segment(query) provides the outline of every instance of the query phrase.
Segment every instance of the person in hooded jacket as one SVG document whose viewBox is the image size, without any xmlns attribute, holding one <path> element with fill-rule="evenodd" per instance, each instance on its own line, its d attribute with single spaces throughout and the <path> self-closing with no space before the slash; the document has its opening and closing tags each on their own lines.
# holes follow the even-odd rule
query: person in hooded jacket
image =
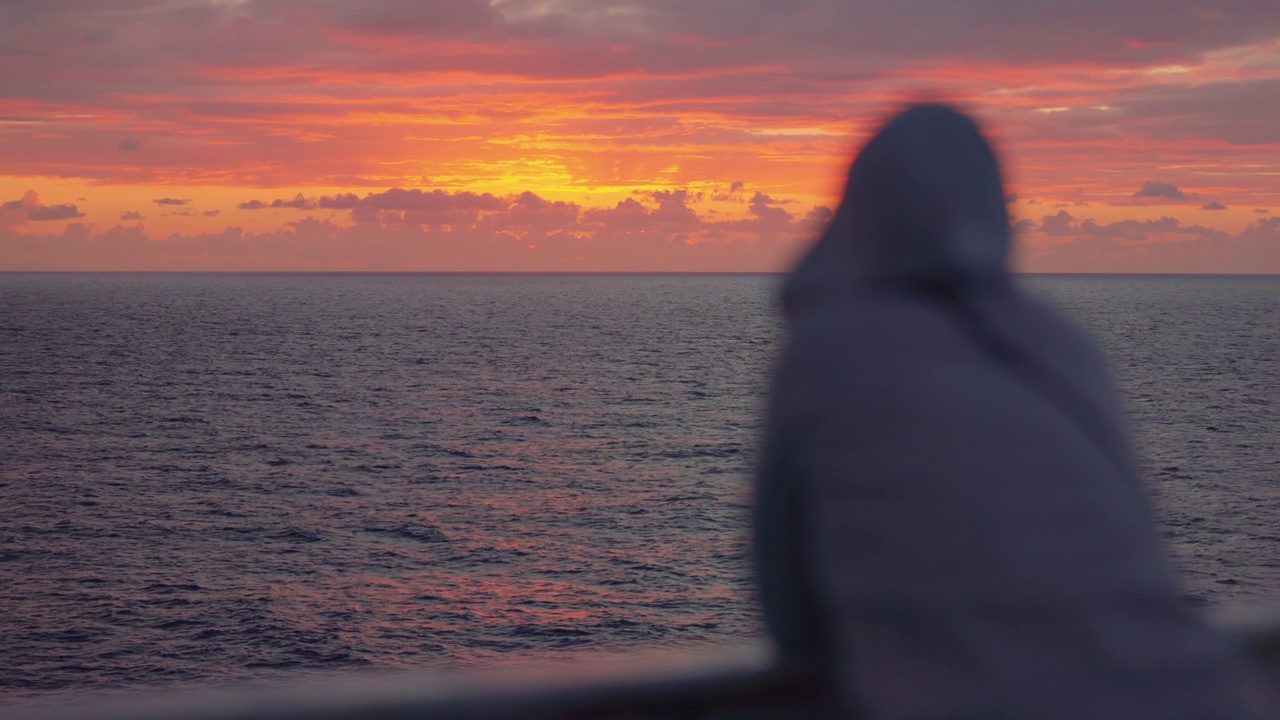
<svg viewBox="0 0 1280 720">
<path fill-rule="evenodd" d="M 1263 717 L 1263 708 L 1232 642 L 1183 606 L 1155 535 L 1147 501 L 1138 482 L 1115 392 L 1097 352 L 1072 326 L 1014 286 L 1005 267 L 1011 236 L 996 158 L 975 124 L 948 106 L 919 105 L 898 114 L 863 148 L 852 166 L 843 200 L 827 231 L 790 277 L 782 296 L 790 335 L 771 388 L 756 499 L 755 540 L 757 569 L 764 614 L 785 661 L 813 668 L 847 717 L 890 720 L 1029 719 L 1126 720 L 1169 718 L 1216 720 Z"/>
</svg>

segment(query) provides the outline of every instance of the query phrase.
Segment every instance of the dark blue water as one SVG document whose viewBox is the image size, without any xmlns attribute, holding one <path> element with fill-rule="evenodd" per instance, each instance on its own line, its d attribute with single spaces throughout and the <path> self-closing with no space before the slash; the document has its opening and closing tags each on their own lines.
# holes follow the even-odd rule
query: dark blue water
<svg viewBox="0 0 1280 720">
<path fill-rule="evenodd" d="M 1192 605 L 1268 600 L 1280 606 L 1280 276 L 1253 277 L 1177 276 L 1042 276 L 1027 279 L 1024 285 L 1057 306 L 1089 331 L 1105 352 L 1123 398 L 1147 489 L 1152 493 L 1164 537 Z"/>
<path fill-rule="evenodd" d="M 75 692 L 277 678 L 358 668 L 436 667 L 501 662 L 520 652 L 541 655 L 739 640 L 761 629 L 751 595 L 746 531 L 752 459 L 766 375 L 781 338 L 772 276 L 52 275 L 2 274 L 0 289 L 0 698 L 46 698 Z M 1280 374 L 1276 336 L 1280 282 L 1273 278 L 1036 277 L 1024 283 L 1078 320 L 1104 346 L 1123 390 L 1159 518 L 1192 605 L 1280 596 Z"/>
</svg>

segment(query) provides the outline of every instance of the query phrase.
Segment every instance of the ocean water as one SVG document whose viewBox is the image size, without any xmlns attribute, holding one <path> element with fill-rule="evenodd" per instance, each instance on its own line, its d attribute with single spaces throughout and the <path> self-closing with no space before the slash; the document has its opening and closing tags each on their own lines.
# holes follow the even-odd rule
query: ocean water
<svg viewBox="0 0 1280 720">
<path fill-rule="evenodd" d="M 1280 276 L 1035 276 L 1023 281 L 1027 288 L 1060 309 L 1091 334 L 1106 356 L 1126 409 L 1143 479 L 1154 500 L 1155 514 L 1191 606 L 1270 601 L 1280 607 Z"/>
<path fill-rule="evenodd" d="M 749 575 L 750 476 L 767 372 L 782 340 L 775 276 L 565 275 L 304 275 L 0 274 L 0 701 L 55 699 L 78 693 L 286 678 L 358 668 L 431 668 L 506 663 L 510 658 L 738 641 L 762 630 Z M 1083 325 L 1106 352 L 1125 399 L 1157 517 L 1191 605 L 1280 597 L 1280 345 L 1280 278 L 1037 276 L 1021 282 Z"/>
</svg>

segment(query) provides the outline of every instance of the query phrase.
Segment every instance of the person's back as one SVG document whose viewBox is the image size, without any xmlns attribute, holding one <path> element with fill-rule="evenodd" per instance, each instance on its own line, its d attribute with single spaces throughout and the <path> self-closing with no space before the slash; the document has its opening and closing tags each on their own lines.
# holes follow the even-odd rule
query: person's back
<svg viewBox="0 0 1280 720">
<path fill-rule="evenodd" d="M 972 122 L 943 106 L 916 106 L 896 118 L 863 150 L 854 164 L 843 204 L 826 234 L 793 275 L 784 296 L 791 336 L 773 383 L 757 497 L 757 559 L 766 617 L 785 655 L 820 664 L 850 714 L 870 718 L 1240 718 L 1259 716 L 1246 676 L 1229 642 L 1182 606 L 1154 533 L 1104 366 L 1088 342 L 1055 314 L 1022 295 L 1004 270 L 1010 233 L 995 159 Z"/>
</svg>

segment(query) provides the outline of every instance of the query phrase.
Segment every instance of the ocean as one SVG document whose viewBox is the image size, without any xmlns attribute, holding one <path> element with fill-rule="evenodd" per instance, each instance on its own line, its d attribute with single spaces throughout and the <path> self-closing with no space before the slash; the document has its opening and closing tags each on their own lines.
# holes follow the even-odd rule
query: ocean
<svg viewBox="0 0 1280 720">
<path fill-rule="evenodd" d="M 246 681 L 263 682 L 364 668 L 393 669 L 475 666 L 593 651 L 704 645 L 744 639 L 762 632 L 749 569 L 750 484 L 767 374 L 784 338 L 776 298 L 780 275 L 8 274 L 0 274 L 0 702 L 62 699 L 75 694 Z M 1280 277 L 1032 276 L 1018 281 L 1078 322 L 1103 348 L 1121 389 L 1156 518 L 1191 606 L 1280 599 Z"/>
</svg>

